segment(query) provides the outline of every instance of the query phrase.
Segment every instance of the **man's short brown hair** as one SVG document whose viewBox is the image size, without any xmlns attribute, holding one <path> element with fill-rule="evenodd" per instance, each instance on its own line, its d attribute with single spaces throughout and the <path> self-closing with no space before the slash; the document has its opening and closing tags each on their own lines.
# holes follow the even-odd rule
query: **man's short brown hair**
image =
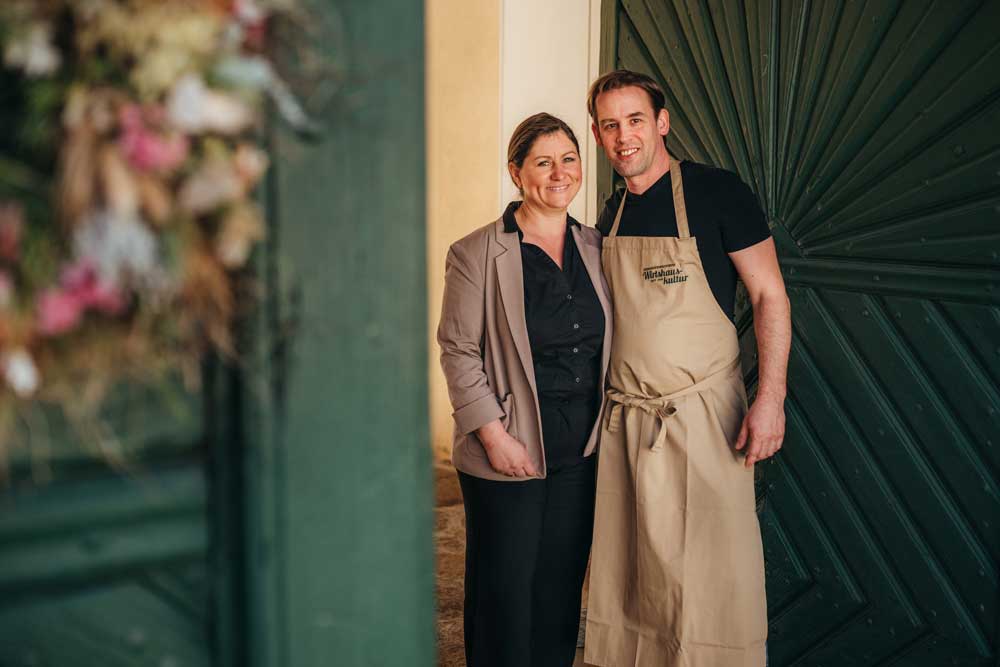
<svg viewBox="0 0 1000 667">
<path fill-rule="evenodd" d="M 610 72 L 598 78 L 592 85 L 589 91 L 587 104 L 588 111 L 593 121 L 597 122 L 596 102 L 599 95 L 606 92 L 631 86 L 639 87 L 646 92 L 652 105 L 654 118 L 658 115 L 659 111 L 665 108 L 665 94 L 659 84 L 652 78 L 644 74 L 628 70 L 621 69 Z"/>
</svg>

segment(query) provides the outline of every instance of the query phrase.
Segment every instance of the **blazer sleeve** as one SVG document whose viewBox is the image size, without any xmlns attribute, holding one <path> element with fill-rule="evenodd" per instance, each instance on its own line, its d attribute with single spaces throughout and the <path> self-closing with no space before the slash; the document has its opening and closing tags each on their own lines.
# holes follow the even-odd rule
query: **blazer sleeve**
<svg viewBox="0 0 1000 667">
<path fill-rule="evenodd" d="M 460 432 L 467 434 L 503 416 L 504 412 L 489 384 L 484 365 L 483 352 L 485 300 L 485 259 L 471 257 L 468 248 L 455 243 L 449 250 L 446 260 L 445 283 L 441 315 L 437 335 L 441 352 L 440 361 L 447 384 L 455 422 Z"/>
</svg>

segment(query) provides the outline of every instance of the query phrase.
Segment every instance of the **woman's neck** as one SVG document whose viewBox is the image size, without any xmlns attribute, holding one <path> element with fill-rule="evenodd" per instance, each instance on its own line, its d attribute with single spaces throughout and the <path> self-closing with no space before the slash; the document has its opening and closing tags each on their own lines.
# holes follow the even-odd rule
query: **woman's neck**
<svg viewBox="0 0 1000 667">
<path fill-rule="evenodd" d="M 529 201 L 524 201 L 514 212 L 515 218 L 521 230 L 524 234 L 543 238 L 560 236 L 564 233 L 567 217 L 566 209 L 553 209 L 534 206 Z"/>
</svg>

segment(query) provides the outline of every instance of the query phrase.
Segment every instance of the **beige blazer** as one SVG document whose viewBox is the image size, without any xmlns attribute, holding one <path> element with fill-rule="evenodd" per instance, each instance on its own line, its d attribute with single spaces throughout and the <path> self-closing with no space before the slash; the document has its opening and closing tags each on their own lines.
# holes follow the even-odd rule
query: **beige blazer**
<svg viewBox="0 0 1000 667">
<path fill-rule="evenodd" d="M 538 397 L 524 310 L 523 277 L 520 244 L 517 232 L 505 233 L 502 217 L 454 243 L 447 254 L 442 312 L 437 335 L 441 350 L 441 364 L 447 383 L 455 424 L 452 460 L 457 469 L 476 477 L 506 481 L 518 481 L 494 471 L 475 432 L 480 427 L 498 418 L 512 436 L 524 443 L 541 477 L 546 477 Z M 572 235 L 604 311 L 605 328 L 599 389 L 601 396 L 600 416 L 604 409 L 604 385 L 611 351 L 612 319 L 609 292 L 601 270 L 601 235 L 595 228 L 573 225 Z M 601 420 L 599 415 L 586 446 L 585 455 L 593 454 L 597 446 Z"/>
</svg>

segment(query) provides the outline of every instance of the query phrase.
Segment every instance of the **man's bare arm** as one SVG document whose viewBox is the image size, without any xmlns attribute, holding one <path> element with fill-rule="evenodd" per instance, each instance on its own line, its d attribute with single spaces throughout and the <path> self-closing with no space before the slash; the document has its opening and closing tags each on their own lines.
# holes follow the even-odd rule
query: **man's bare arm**
<svg viewBox="0 0 1000 667">
<path fill-rule="evenodd" d="M 753 308 L 754 326 L 758 349 L 758 388 L 755 400 L 744 420 L 736 445 L 737 450 L 746 446 L 746 466 L 750 467 L 756 462 L 770 457 L 781 448 L 785 429 L 784 401 L 786 393 L 786 377 L 791 338 L 790 306 L 778 263 L 773 239 L 769 238 L 745 249 L 729 254 L 747 290 Z"/>
</svg>

